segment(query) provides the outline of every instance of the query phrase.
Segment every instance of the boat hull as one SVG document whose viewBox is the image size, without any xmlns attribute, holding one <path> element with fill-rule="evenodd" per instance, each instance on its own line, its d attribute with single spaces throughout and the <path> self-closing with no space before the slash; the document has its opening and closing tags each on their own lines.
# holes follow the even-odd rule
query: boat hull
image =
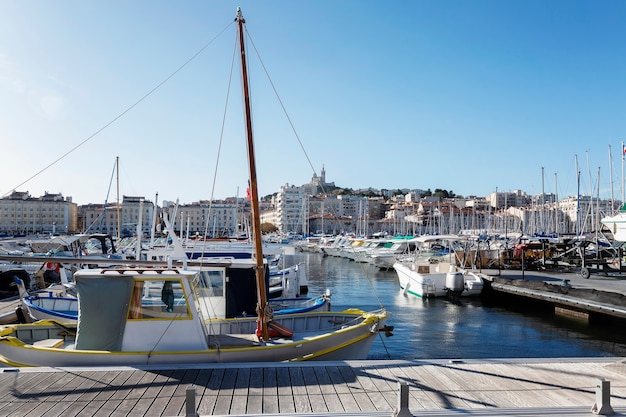
<svg viewBox="0 0 626 417">
<path fill-rule="evenodd" d="M 393 267 L 397 274 L 400 286 L 403 292 L 424 298 L 433 297 L 446 297 L 451 291 L 456 294 L 464 297 L 469 296 L 478 296 L 482 293 L 483 285 L 483 279 L 472 273 L 462 273 L 463 281 L 463 286 L 462 290 L 448 287 L 450 279 L 451 272 L 443 272 L 425 273 L 421 272 L 418 265 L 400 263 L 396 262 Z"/>
<path fill-rule="evenodd" d="M 356 310 L 339 313 L 313 313 L 286 315 L 275 321 L 294 331 L 293 339 L 274 338 L 265 344 L 259 344 L 252 336 L 256 327 L 256 319 L 236 319 L 217 321 L 213 323 L 215 334 L 224 335 L 219 337 L 209 336 L 209 349 L 204 350 L 139 352 L 74 350 L 72 335 L 76 327 L 70 324 L 62 324 L 52 321 L 42 321 L 35 323 L 3 326 L 0 331 L 0 362 L 7 366 L 17 367 L 22 366 L 137 366 L 150 365 L 231 362 L 266 362 L 320 360 L 354 360 L 365 359 L 377 334 L 384 327 L 387 317 L 387 312 L 363 313 Z M 235 329 L 243 333 L 233 333 Z"/>
</svg>

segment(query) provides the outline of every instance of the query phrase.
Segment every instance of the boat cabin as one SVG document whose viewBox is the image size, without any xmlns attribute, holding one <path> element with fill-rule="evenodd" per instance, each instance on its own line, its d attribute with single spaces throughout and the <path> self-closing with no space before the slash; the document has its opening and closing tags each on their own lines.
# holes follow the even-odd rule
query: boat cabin
<svg viewBox="0 0 626 417">
<path fill-rule="evenodd" d="M 78 321 L 75 348 L 87 350 L 123 351 L 185 351 L 208 349 L 208 339 L 206 319 L 256 315 L 256 284 L 253 261 L 243 261 L 236 264 L 207 266 L 197 269 L 88 269 L 77 271 L 75 279 L 78 296 Z"/>
</svg>

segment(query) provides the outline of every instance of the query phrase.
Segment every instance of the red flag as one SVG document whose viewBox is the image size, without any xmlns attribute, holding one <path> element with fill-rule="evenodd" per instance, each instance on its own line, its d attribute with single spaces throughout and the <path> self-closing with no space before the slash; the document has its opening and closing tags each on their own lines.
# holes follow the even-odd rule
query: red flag
<svg viewBox="0 0 626 417">
<path fill-rule="evenodd" d="M 246 196 L 248 200 L 251 200 L 252 198 L 250 188 L 250 184 L 248 180 L 248 186 L 246 190 Z M 626 148 L 625 151 L 626 153 Z"/>
</svg>

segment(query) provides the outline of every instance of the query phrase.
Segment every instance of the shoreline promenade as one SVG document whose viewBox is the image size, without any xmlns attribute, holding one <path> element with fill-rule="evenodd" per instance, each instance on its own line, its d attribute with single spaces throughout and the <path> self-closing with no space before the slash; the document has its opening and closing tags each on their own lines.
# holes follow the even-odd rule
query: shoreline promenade
<svg viewBox="0 0 626 417">
<path fill-rule="evenodd" d="M 43 368 L 5 369 L 0 374 L 0 414 L 15 416 L 96 416 L 284 415 L 391 416 L 400 409 L 399 415 L 430 416 L 592 416 L 591 408 L 599 397 L 598 387 L 599 381 L 608 381 L 611 399 L 603 404 L 617 415 L 626 415 L 626 361 L 618 358 L 527 359 L 380 361 L 224 364 L 151 368 L 71 368 L 61 369 Z M 406 408 L 401 408 L 400 383 L 408 386 Z M 195 394 L 189 403 L 196 414 L 190 413 L 186 403 L 189 389 Z"/>
</svg>

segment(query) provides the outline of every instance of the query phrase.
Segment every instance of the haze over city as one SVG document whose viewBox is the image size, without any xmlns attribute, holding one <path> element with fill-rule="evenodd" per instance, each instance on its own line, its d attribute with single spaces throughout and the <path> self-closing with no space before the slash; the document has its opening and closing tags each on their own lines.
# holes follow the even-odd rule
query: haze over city
<svg viewBox="0 0 626 417">
<path fill-rule="evenodd" d="M 581 193 L 621 198 L 621 166 L 623 157 L 626 53 L 626 4 L 619 1 L 391 1 L 272 1 L 206 2 L 198 1 L 68 1 L 6 0 L 0 3 L 0 133 L 5 158 L 0 166 L 0 194 L 7 196 L 13 189 L 36 195 L 61 192 L 79 204 L 113 201 L 118 181 L 121 194 L 190 202 L 245 194 L 248 176 L 243 129 L 239 69 L 233 58 L 236 29 L 233 20 L 240 5 L 248 31 L 254 129 L 260 195 L 275 193 L 284 183 L 302 185 L 325 166 L 327 179 L 340 187 L 390 189 L 446 189 L 460 195 L 484 196 L 498 189 L 574 196 L 578 191 L 576 161 L 578 165 Z M 113 168 L 119 156 L 119 175 Z"/>
</svg>

